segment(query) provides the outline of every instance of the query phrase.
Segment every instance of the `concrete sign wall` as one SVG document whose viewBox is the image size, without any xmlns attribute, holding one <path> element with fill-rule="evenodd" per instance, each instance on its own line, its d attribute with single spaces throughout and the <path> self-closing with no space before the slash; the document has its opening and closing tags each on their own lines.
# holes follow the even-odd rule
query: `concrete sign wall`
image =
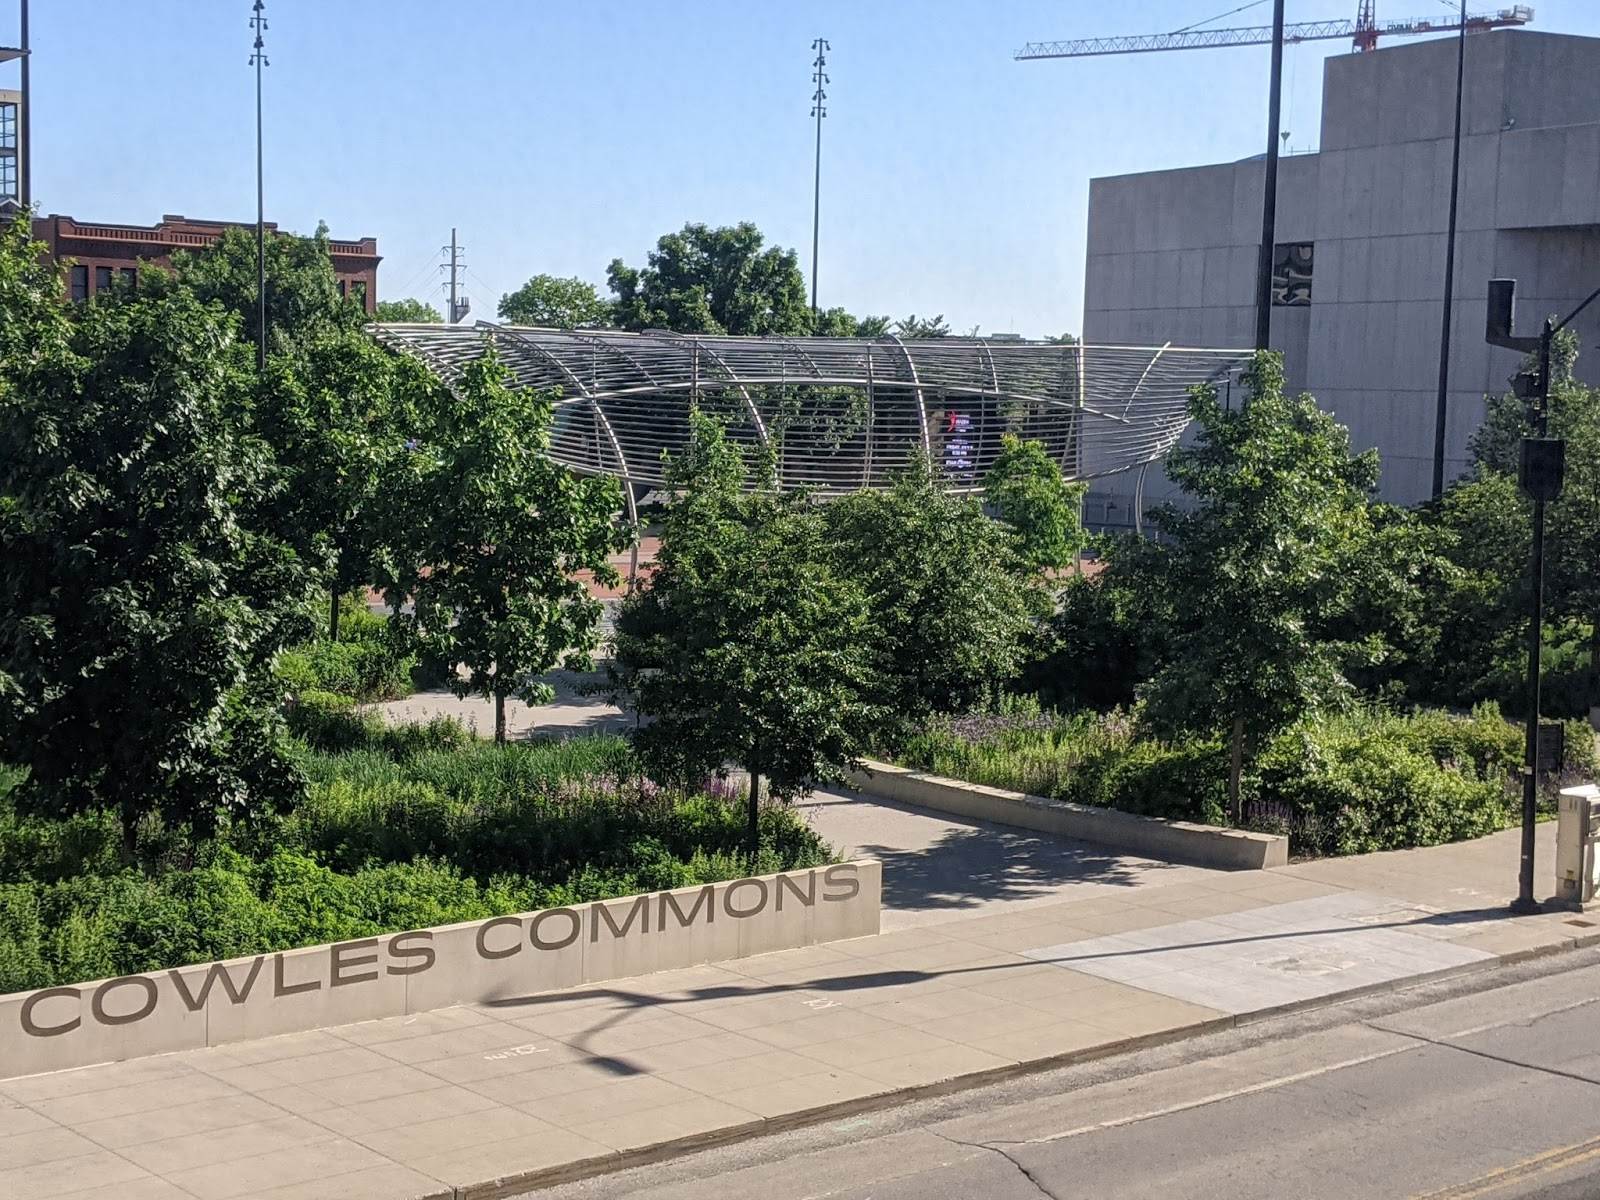
<svg viewBox="0 0 1600 1200">
<path fill-rule="evenodd" d="M 860 861 L 369 938 L 100 981 L 0 996 L 0 1079 L 515 996 L 878 933 L 882 866 L 874 860 Z"/>
</svg>

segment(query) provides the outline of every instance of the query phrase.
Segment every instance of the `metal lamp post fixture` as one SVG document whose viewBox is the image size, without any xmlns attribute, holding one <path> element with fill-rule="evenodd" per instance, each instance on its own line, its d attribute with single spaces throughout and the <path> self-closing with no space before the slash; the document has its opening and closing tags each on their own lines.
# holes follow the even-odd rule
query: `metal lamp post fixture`
<svg viewBox="0 0 1600 1200">
<path fill-rule="evenodd" d="M 1559 323 L 1548 317 L 1539 336 L 1514 336 L 1515 279 L 1489 280 L 1485 338 L 1490 344 L 1538 355 L 1534 369 L 1519 371 L 1513 382 L 1515 394 L 1527 403 L 1532 434 L 1522 439 L 1518 484 L 1534 505 L 1529 579 L 1531 596 L 1528 638 L 1528 684 L 1519 883 L 1518 897 L 1510 905 L 1514 913 L 1533 913 L 1541 909 L 1534 897 L 1535 834 L 1540 738 L 1542 626 L 1546 504 L 1560 496 L 1564 478 L 1565 440 L 1548 437 L 1548 407 L 1551 379 L 1551 346 L 1554 335 L 1573 321 L 1600 293 L 1597 288 Z"/>
</svg>

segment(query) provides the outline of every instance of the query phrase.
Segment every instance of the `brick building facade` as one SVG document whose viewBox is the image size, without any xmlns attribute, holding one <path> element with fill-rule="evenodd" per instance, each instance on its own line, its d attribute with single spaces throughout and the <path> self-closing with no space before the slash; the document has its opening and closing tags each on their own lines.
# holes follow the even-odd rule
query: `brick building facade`
<svg viewBox="0 0 1600 1200">
<path fill-rule="evenodd" d="M 119 278 L 132 277 L 140 261 L 167 265 L 174 250 L 198 250 L 210 245 L 229 227 L 254 230 L 253 223 L 197 220 L 170 214 L 153 226 L 80 222 L 69 216 L 53 214 L 33 220 L 33 237 L 46 244 L 53 260 L 72 259 L 67 284 L 72 299 L 84 299 L 111 286 Z M 377 268 L 381 261 L 375 236 L 353 240 L 329 240 L 332 261 L 341 294 L 360 297 L 368 314 L 375 313 Z M 276 224 L 268 222 L 267 230 L 276 234 Z"/>
</svg>

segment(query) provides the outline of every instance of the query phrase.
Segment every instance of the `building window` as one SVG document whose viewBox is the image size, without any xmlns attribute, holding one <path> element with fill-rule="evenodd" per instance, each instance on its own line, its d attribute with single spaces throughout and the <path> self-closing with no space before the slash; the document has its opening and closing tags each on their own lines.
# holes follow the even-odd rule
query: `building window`
<svg viewBox="0 0 1600 1200">
<path fill-rule="evenodd" d="M 15 199 L 19 196 L 17 172 L 17 161 L 14 156 L 0 151 L 0 199 Z"/>
<path fill-rule="evenodd" d="M 342 297 L 346 297 L 348 285 L 346 280 L 341 278 L 337 281 L 339 293 Z"/>
<path fill-rule="evenodd" d="M 112 286 L 113 276 L 113 269 L 108 266 L 96 266 L 95 271 L 95 290 L 96 294 L 109 292 Z"/>
<path fill-rule="evenodd" d="M 1314 243 L 1281 243 L 1274 246 L 1272 289 L 1272 302 L 1274 306 L 1302 306 L 1311 304 Z"/>
<path fill-rule="evenodd" d="M 13 102 L 2 102 L 0 106 L 0 150 L 16 152 L 18 148 L 17 124 L 18 106 Z"/>
<path fill-rule="evenodd" d="M 70 298 L 75 301 L 81 301 L 86 300 L 89 294 L 89 279 L 87 266 L 81 265 L 74 265 L 70 268 L 69 279 L 69 290 Z"/>
</svg>

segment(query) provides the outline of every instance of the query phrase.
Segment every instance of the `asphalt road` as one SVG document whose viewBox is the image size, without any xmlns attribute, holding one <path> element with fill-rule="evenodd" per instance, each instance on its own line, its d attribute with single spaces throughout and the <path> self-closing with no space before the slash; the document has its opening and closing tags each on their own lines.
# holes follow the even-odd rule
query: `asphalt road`
<svg viewBox="0 0 1600 1200">
<path fill-rule="evenodd" d="M 838 1198 L 842 1200 L 1146 1200 L 1153 1197 L 1231 1200 L 1421 1200 L 1592 1200 L 1600 1195 L 1600 952 L 1590 951 L 1248 1025 L 1215 1035 L 840 1120 L 538 1193 L 545 1200 L 653 1200 Z"/>
</svg>

